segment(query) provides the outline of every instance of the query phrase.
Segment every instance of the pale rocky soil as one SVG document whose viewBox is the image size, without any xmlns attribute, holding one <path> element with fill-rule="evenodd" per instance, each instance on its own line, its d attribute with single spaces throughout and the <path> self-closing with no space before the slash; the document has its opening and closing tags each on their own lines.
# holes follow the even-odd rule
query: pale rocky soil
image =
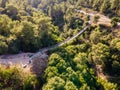
<svg viewBox="0 0 120 90">
<path fill-rule="evenodd" d="M 28 56 L 34 54 L 32 53 L 18 53 L 20 54 L 16 54 L 12 55 L 13 54 L 5 55 L 1 55 L 0 58 L 0 64 L 7 65 L 5 64 L 12 65 L 20 65 L 21 66 L 29 62 L 29 58 L 31 58 Z"/>
</svg>

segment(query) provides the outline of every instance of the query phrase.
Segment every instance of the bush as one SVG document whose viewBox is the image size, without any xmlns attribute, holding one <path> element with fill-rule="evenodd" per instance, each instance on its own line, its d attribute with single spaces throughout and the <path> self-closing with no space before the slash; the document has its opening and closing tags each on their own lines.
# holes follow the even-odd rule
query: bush
<svg viewBox="0 0 120 90">
<path fill-rule="evenodd" d="M 7 53 L 8 49 L 8 45 L 4 42 L 0 41 L 0 54 L 4 54 Z"/>
<path fill-rule="evenodd" d="M 38 86 L 36 85 L 39 85 L 39 81 L 38 81 L 36 76 L 34 75 L 29 74 L 25 75 L 25 74 L 20 68 L 14 67 L 7 68 L 4 66 L 0 66 L 0 90 L 18 90 L 16 89 L 21 90 L 36 90 L 34 89 Z"/>
<path fill-rule="evenodd" d="M 15 67 L 7 69 L 4 67 L 0 67 L 0 89 L 4 89 L 9 88 L 14 89 L 14 90 L 19 88 L 20 89 L 22 85 L 22 81 L 21 72 L 16 68 Z"/>
</svg>

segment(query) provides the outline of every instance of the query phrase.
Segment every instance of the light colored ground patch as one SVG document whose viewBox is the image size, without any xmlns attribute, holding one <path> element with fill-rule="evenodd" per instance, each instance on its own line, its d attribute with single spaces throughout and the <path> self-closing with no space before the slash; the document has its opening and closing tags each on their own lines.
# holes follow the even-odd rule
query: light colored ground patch
<svg viewBox="0 0 120 90">
<path fill-rule="evenodd" d="M 29 55 L 34 54 L 32 53 L 19 53 L 21 54 L 17 54 L 11 55 L 13 54 L 9 55 L 1 55 L 0 58 L 0 64 L 7 65 L 18 65 L 22 66 L 27 63 L 28 63 L 30 58 Z"/>
</svg>

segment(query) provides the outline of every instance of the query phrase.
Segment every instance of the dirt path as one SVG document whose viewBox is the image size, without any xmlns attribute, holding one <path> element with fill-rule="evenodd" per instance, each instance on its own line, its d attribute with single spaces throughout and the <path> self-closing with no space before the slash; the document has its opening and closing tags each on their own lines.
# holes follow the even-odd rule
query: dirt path
<svg viewBox="0 0 120 90">
<path fill-rule="evenodd" d="M 32 55 L 34 53 L 19 53 L 21 54 L 17 54 L 11 55 L 13 54 L 5 55 L 1 55 L 0 58 L 0 64 L 7 65 L 18 65 L 22 66 L 28 62 L 29 62 L 29 55 Z"/>
<path fill-rule="evenodd" d="M 102 69 L 102 65 L 96 65 L 95 68 L 96 73 L 98 77 L 104 80 L 118 83 L 120 86 L 120 76 L 111 76 L 107 74 L 106 75 Z"/>
<path fill-rule="evenodd" d="M 47 57 L 45 53 L 47 51 L 57 47 L 62 46 L 72 40 L 80 35 L 87 29 L 89 25 L 84 28 L 82 30 L 72 37 L 62 42 L 52 46 L 44 48 L 40 50 L 39 51 L 39 52 L 33 54 L 33 53 L 23 53 L 12 55 L 1 55 L 0 58 L 0 64 L 7 65 L 18 65 L 24 67 L 28 66 L 32 60 L 33 60 L 38 57 L 45 58 Z M 34 56 L 29 57 L 31 54 Z"/>
<path fill-rule="evenodd" d="M 105 75 L 102 69 L 102 65 L 97 65 L 96 64 L 95 69 L 97 76 L 104 80 L 108 80 L 107 77 L 107 75 Z"/>
<path fill-rule="evenodd" d="M 47 47 L 42 49 L 38 52 L 32 55 L 34 56 L 30 57 L 29 58 L 29 54 L 32 54 L 30 53 L 23 53 L 12 55 L 4 55 L 0 56 L 0 64 L 11 65 L 18 65 L 22 66 L 28 64 L 30 60 L 33 60 L 34 58 L 42 56 L 43 58 L 45 56 L 44 53 L 49 50 L 57 47 L 62 46 L 68 42 L 72 40 L 77 37 L 83 33 L 84 33 L 84 32 L 88 27 L 90 25 L 87 26 L 84 28 L 82 30 L 72 37 L 62 42 L 52 46 L 51 47 Z M 100 17 L 100 18 L 98 23 L 101 24 L 105 24 L 103 23 L 107 24 L 110 24 L 111 20 L 107 17 L 103 15 L 95 13 L 88 13 L 82 10 L 76 10 L 76 11 L 84 14 L 89 15 L 92 17 L 96 16 L 94 15 L 99 15 Z M 100 66 L 97 66 L 97 68 L 99 72 L 98 72 L 102 77 L 102 74 L 100 74 L 101 70 L 100 71 Z M 93 22 L 90 20 L 89 23 L 90 24 Z"/>
<path fill-rule="evenodd" d="M 101 14 L 97 12 L 92 12 L 92 13 L 84 11 L 85 10 L 79 10 L 75 9 L 76 12 L 86 14 L 84 15 L 89 15 L 91 18 L 92 20 L 95 16 L 99 16 L 100 17 L 97 23 L 93 23 L 96 24 L 98 25 L 99 24 L 104 24 L 108 26 L 112 25 L 111 24 L 111 19 L 106 16 Z"/>
</svg>

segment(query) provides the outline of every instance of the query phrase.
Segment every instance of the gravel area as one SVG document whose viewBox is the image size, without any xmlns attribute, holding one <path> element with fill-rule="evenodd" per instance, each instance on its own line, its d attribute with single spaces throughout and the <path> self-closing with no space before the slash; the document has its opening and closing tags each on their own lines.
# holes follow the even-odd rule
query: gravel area
<svg viewBox="0 0 120 90">
<path fill-rule="evenodd" d="M 29 56 L 34 54 L 32 53 L 18 53 L 20 54 L 16 54 L 12 55 L 13 54 L 5 55 L 1 55 L 0 58 L 0 64 L 5 65 L 18 65 L 22 66 L 29 62 L 30 57 Z"/>
</svg>

